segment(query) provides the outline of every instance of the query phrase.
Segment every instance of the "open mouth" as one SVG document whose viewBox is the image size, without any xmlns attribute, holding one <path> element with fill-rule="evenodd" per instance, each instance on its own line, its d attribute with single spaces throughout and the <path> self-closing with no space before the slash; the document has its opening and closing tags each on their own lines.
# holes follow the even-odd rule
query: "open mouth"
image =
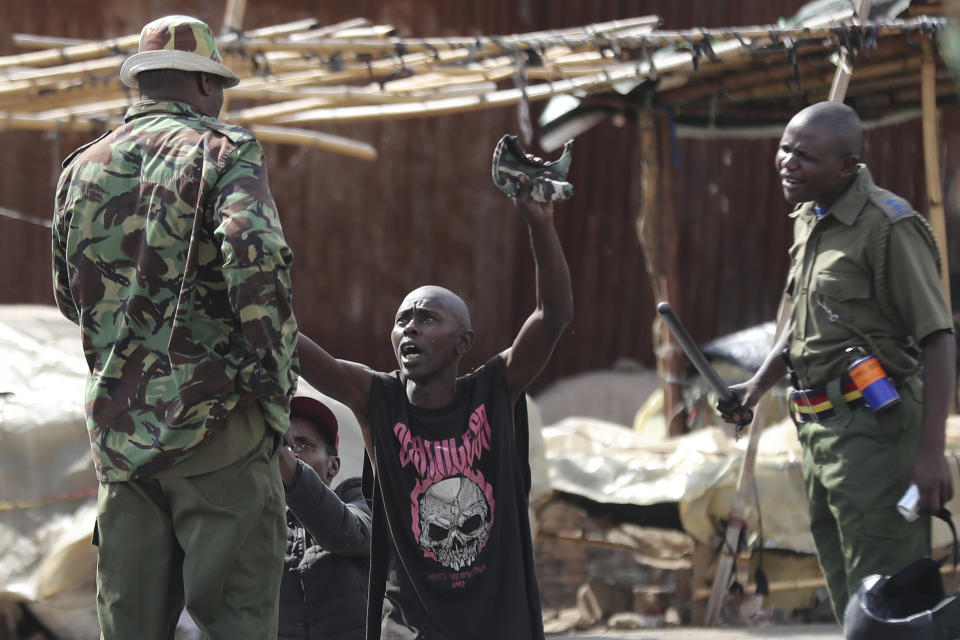
<svg viewBox="0 0 960 640">
<path fill-rule="evenodd" d="M 408 342 L 400 345 L 399 351 L 402 359 L 407 362 L 415 360 L 421 356 L 422 352 L 418 346 L 411 342 Z"/>
<path fill-rule="evenodd" d="M 801 181 L 786 175 L 781 175 L 781 183 L 783 187 L 794 187 L 801 184 Z"/>
</svg>

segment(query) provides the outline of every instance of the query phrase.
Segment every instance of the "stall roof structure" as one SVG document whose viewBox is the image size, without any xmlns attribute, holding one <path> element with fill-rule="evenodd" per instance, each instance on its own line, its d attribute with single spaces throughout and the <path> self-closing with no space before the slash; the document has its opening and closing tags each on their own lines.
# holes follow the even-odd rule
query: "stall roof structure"
<svg viewBox="0 0 960 640">
<path fill-rule="evenodd" d="M 712 127 L 743 126 L 785 121 L 798 105 L 825 98 L 838 62 L 855 60 L 857 70 L 847 98 L 867 119 L 898 110 L 920 108 L 920 70 L 925 42 L 941 40 L 950 30 L 943 2 L 877 1 L 867 21 L 855 19 L 847 1 L 817 0 L 781 24 L 677 31 L 665 30 L 655 15 L 558 30 L 497 36 L 404 38 L 392 27 L 358 19 L 326 26 L 309 19 L 245 31 L 227 30 L 218 39 L 227 61 L 243 80 L 229 91 L 225 120 L 253 128 L 261 140 L 320 146 L 361 157 L 375 157 L 371 146 L 322 133 L 324 124 L 433 116 L 518 104 L 522 128 L 531 133 L 528 103 L 566 94 L 609 113 L 653 104 L 669 108 L 678 123 Z M 136 96 L 118 80 L 118 70 L 124 58 L 137 50 L 137 34 L 96 42 L 17 34 L 13 41 L 26 52 L 0 58 L 0 128 L 97 132 L 115 125 Z M 956 91 L 949 68 L 940 62 L 937 94 L 954 98 Z"/>
</svg>

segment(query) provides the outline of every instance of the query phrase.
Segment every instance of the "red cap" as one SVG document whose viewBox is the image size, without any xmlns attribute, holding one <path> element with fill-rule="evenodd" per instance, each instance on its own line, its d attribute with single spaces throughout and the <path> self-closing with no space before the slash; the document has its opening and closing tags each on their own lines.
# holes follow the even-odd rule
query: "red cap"
<svg viewBox="0 0 960 640">
<path fill-rule="evenodd" d="M 339 450 L 338 422 L 334 414 L 325 404 L 311 397 L 305 396 L 297 396 L 291 399 L 290 412 L 290 417 L 300 417 L 310 420 L 328 439 L 337 451 Z"/>
</svg>

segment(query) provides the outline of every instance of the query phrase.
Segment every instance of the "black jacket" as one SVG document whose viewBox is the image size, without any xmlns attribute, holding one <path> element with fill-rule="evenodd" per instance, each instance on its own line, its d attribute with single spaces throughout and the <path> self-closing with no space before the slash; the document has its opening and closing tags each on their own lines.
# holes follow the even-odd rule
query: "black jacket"
<svg viewBox="0 0 960 640">
<path fill-rule="evenodd" d="M 288 531 L 284 570 L 280 591 L 278 640 L 361 640 L 364 636 L 369 567 L 369 556 L 372 515 L 362 496 L 359 477 L 344 480 L 334 491 L 327 487 L 313 470 L 299 460 L 299 469 L 291 486 L 286 492 Z"/>
</svg>

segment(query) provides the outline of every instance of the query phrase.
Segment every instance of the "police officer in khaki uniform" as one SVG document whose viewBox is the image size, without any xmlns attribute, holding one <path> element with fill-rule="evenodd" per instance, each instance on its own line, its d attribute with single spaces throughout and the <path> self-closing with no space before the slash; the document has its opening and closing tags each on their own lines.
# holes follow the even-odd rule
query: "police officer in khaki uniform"
<svg viewBox="0 0 960 640">
<path fill-rule="evenodd" d="M 809 503 L 811 527 L 835 613 L 841 620 L 848 598 L 865 576 L 891 572 L 930 551 L 929 516 L 908 523 L 899 515 L 895 505 L 912 482 L 919 487 L 921 513 L 935 513 L 954 493 L 945 452 L 945 423 L 955 390 L 953 322 L 940 287 L 938 248 L 927 223 L 906 201 L 874 184 L 866 166 L 857 162 L 863 131 L 855 111 L 839 103 L 821 102 L 799 112 L 789 122 L 780 141 L 775 163 L 786 200 L 797 205 L 790 268 L 786 290 L 793 306 L 790 324 L 752 379 L 734 387 L 748 409 L 792 367 L 791 409 L 803 448 L 802 470 Z M 847 372 L 852 363 L 865 356 L 875 356 L 901 399 L 882 409 L 870 406 Z M 736 412 L 723 417 L 732 422 L 739 417 Z"/>
</svg>

